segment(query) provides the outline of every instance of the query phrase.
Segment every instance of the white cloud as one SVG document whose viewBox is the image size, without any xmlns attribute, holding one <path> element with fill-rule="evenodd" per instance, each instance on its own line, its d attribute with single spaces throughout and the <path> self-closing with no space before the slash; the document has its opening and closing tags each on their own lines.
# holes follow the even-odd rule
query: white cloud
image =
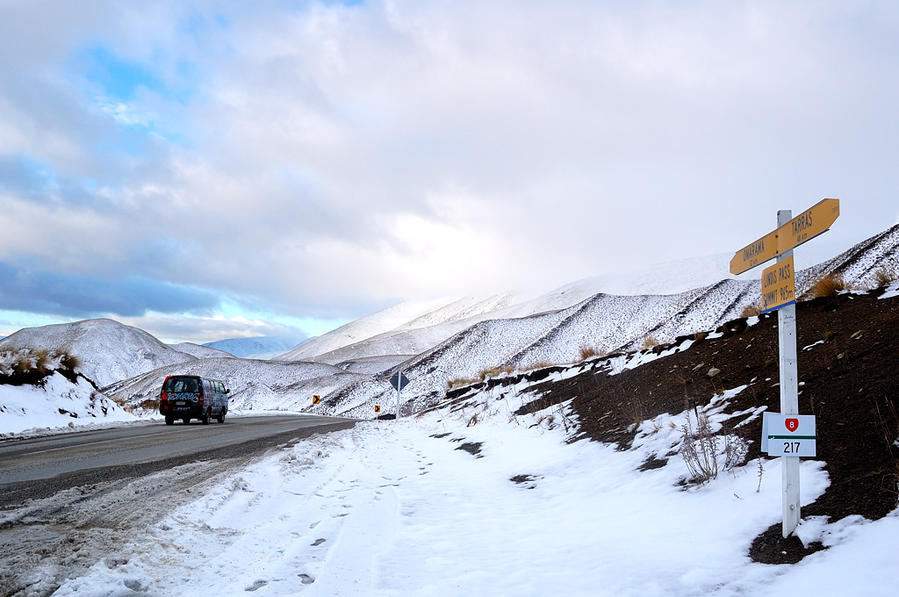
<svg viewBox="0 0 899 597">
<path fill-rule="evenodd" d="M 0 245 L 0 259 L 21 251 L 57 260 L 58 266 L 129 272 L 251 297 L 285 313 L 330 316 L 362 313 L 390 299 L 557 284 L 634 264 L 733 250 L 770 229 L 777 208 L 803 209 L 827 195 L 845 198 L 844 216 L 829 234 L 845 246 L 887 226 L 895 213 L 899 127 L 893 113 L 899 97 L 895 4 L 757 3 L 391 2 L 347 6 L 312 3 L 293 10 L 275 1 L 251 9 L 207 3 L 112 7 L 92 22 L 86 13 L 51 22 L 35 41 L 20 38 L 12 64 L 49 74 L 41 82 L 56 95 L 40 109 L 54 113 L 55 126 L 43 129 L 40 113 L 7 88 L 0 101 L 16 119 L 0 119 L 0 157 L 26 151 L 69 173 L 99 180 L 100 204 L 16 207 L 21 232 Z M 111 114 L 92 114 L 91 97 L 78 98 L 59 74 L 71 52 L 97 38 L 124 57 L 150 65 L 174 87 L 192 84 L 183 98 L 148 92 Z M 148 149 L 111 159 L 90 149 L 125 117 L 143 122 L 146 114 L 178 141 L 155 137 Z M 186 27 L 190 14 L 207 25 Z"/>
</svg>

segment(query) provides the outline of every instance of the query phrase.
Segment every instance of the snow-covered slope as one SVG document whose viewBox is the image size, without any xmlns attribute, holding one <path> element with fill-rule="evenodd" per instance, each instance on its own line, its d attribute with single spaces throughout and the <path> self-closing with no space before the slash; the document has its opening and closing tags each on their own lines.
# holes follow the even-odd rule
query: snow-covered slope
<svg viewBox="0 0 899 597">
<path fill-rule="evenodd" d="M 668 271 L 665 266 L 655 266 L 639 272 L 601 276 L 577 281 L 536 297 L 528 298 L 522 295 L 511 294 L 497 295 L 483 299 L 469 297 L 447 304 L 436 310 L 422 315 L 396 328 L 326 352 L 312 353 L 316 346 L 309 346 L 304 357 L 330 363 L 393 354 L 417 354 L 427 351 L 462 331 L 483 321 L 516 319 L 537 314 L 563 310 L 604 293 L 613 288 L 620 292 L 624 301 L 638 306 L 641 301 L 627 301 L 630 296 L 643 296 L 646 289 L 697 288 L 720 280 L 720 275 L 716 278 L 711 274 L 718 268 L 719 274 L 727 269 L 727 259 L 723 256 L 712 256 L 671 264 L 672 271 Z M 293 352 L 280 357 L 289 359 Z"/>
<path fill-rule="evenodd" d="M 222 380 L 230 390 L 230 410 L 286 409 L 300 410 L 311 404 L 312 395 L 327 395 L 350 383 L 358 381 L 366 376 L 349 372 L 327 364 L 302 362 L 280 362 L 229 357 L 223 358 L 199 359 L 158 368 L 133 378 L 116 383 L 103 389 L 104 393 L 117 400 L 137 404 L 144 400 L 157 398 L 166 376 L 182 374 L 203 376 Z"/>
<path fill-rule="evenodd" d="M 234 338 L 205 343 L 203 346 L 219 350 L 238 357 L 253 358 L 269 358 L 283 353 L 296 347 L 301 343 L 300 339 L 276 336 L 260 336 L 262 337 Z"/>
<path fill-rule="evenodd" d="M 889 229 L 858 244 L 837 256 L 817 266 L 811 267 L 804 271 L 811 277 L 817 278 L 823 275 L 839 274 L 848 285 L 858 288 L 871 288 L 879 285 L 878 275 L 884 274 L 895 278 L 899 273 L 899 223 Z"/>
<path fill-rule="evenodd" d="M 0 342 L 0 349 L 62 350 L 78 358 L 81 364 L 79 370 L 99 386 L 104 386 L 162 366 L 192 360 L 196 358 L 164 344 L 145 331 L 108 319 L 94 319 L 65 324 L 58 324 L 20 330 Z"/>
<path fill-rule="evenodd" d="M 411 301 L 402 303 L 356 320 L 311 340 L 294 349 L 279 355 L 277 360 L 312 360 L 315 356 L 323 354 L 397 328 L 423 315 L 440 308 L 451 301 L 445 300 L 433 301 Z"/>
<path fill-rule="evenodd" d="M 393 355 L 370 357 L 344 361 L 336 364 L 335 366 L 342 370 L 354 373 L 375 374 L 391 369 L 415 356 L 411 354 L 407 355 L 400 354 L 398 355 Z"/>
<path fill-rule="evenodd" d="M 183 342 L 170 345 L 173 348 L 181 352 L 188 354 L 197 358 L 220 358 L 234 356 L 224 351 L 189 342 Z"/>
<path fill-rule="evenodd" d="M 27 385 L 16 386 L 0 385 L 0 435 L 25 432 L 31 430 L 42 430 L 64 428 L 116 421 L 134 421 L 136 418 L 106 396 L 94 390 L 92 386 L 82 378 L 77 378 L 75 383 L 58 373 L 54 373 L 43 381 L 43 386 Z"/>
</svg>

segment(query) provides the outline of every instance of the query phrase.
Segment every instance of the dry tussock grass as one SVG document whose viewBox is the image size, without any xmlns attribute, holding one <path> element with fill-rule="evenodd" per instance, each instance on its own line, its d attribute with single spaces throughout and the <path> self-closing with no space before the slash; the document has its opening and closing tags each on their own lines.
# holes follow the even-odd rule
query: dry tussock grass
<svg viewBox="0 0 899 597">
<path fill-rule="evenodd" d="M 760 315 L 762 311 L 761 307 L 757 303 L 753 303 L 753 304 L 745 306 L 741 314 L 741 318 L 747 318 Z"/>
<path fill-rule="evenodd" d="M 884 268 L 880 268 L 875 274 L 875 283 L 877 288 L 882 288 L 891 284 L 896 278 L 896 276 Z"/>
<path fill-rule="evenodd" d="M 834 296 L 838 293 L 846 289 L 846 285 L 843 280 L 842 276 L 832 274 L 823 277 L 816 281 L 812 286 L 810 290 L 811 296 L 815 298 Z"/>
<path fill-rule="evenodd" d="M 487 368 L 481 370 L 478 374 L 479 381 L 483 381 L 489 378 L 493 378 L 505 374 L 511 373 L 515 371 L 514 367 L 507 365 L 504 366 Z"/>
<path fill-rule="evenodd" d="M 653 348 L 658 347 L 660 343 L 655 337 L 651 335 L 647 335 L 644 339 L 642 346 L 644 350 Z"/>
</svg>

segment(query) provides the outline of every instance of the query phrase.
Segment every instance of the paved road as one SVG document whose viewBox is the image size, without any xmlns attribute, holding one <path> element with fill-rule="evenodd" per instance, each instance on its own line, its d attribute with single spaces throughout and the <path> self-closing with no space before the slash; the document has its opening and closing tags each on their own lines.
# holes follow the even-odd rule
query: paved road
<svg viewBox="0 0 899 597">
<path fill-rule="evenodd" d="M 8 440 L 0 442 L 0 486 L 52 478 L 81 471 L 184 459 L 225 450 L 228 457 L 237 454 L 233 448 L 244 445 L 258 449 L 258 440 L 273 438 L 287 441 L 291 436 L 304 437 L 318 431 L 324 432 L 353 425 L 353 420 L 303 415 L 230 418 L 223 424 L 211 423 L 205 426 L 198 422 L 188 425 L 178 424 L 169 426 L 162 423 L 65 434 L 26 440 Z"/>
<path fill-rule="evenodd" d="M 220 486 L 269 449 L 288 445 L 318 433 L 325 433 L 354 426 L 355 420 L 300 416 L 229 417 L 223 426 L 215 423 L 166 426 L 161 423 L 75 433 L 35 439 L 0 441 L 0 595 L 45 597 L 53 593 L 66 578 L 78 576 L 104 558 L 116 565 L 123 544 L 212 488 Z M 313 438 L 308 449 L 317 445 Z"/>
</svg>

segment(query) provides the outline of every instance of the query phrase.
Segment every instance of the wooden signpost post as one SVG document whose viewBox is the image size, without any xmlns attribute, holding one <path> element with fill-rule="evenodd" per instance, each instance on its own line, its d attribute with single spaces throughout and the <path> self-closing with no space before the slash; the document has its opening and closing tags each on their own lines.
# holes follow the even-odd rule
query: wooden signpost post
<svg viewBox="0 0 899 597">
<path fill-rule="evenodd" d="M 763 449 L 770 454 L 782 457 L 783 507 L 782 535 L 785 539 L 794 531 L 800 521 L 799 480 L 799 456 L 814 455 L 814 416 L 798 414 L 798 388 L 795 299 L 795 277 L 792 250 L 829 229 L 839 215 L 839 199 L 824 199 L 793 219 L 790 210 L 779 210 L 776 229 L 736 252 L 730 263 L 730 273 L 740 274 L 776 257 L 777 262 L 762 272 L 762 298 L 763 312 L 778 310 L 780 397 L 781 411 L 770 425 L 772 429 L 763 428 Z M 773 428 L 779 424 L 787 431 L 778 430 L 779 434 L 774 434 Z M 798 433 L 801 422 L 804 431 L 794 439 L 791 433 Z M 776 443 L 785 437 L 787 442 Z"/>
</svg>

